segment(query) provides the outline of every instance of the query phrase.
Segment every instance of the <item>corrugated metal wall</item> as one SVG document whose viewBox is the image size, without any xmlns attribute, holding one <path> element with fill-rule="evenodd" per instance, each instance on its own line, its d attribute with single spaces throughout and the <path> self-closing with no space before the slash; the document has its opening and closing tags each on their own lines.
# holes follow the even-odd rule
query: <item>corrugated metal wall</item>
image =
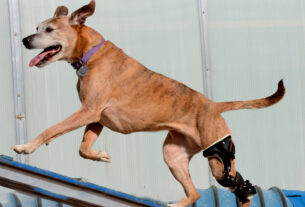
<svg viewBox="0 0 305 207">
<path fill-rule="evenodd" d="M 0 116 L 1 135 L 0 154 L 6 154 L 11 156 L 15 156 L 10 147 L 14 145 L 16 141 L 15 124 L 15 119 L 13 91 L 13 79 L 12 62 L 10 42 L 10 27 L 8 7 L 8 1 L 0 0 L 0 14 L 1 12 L 0 21 L 0 61 L 1 65 L 0 70 Z"/>
<path fill-rule="evenodd" d="M 201 64 L 201 55 L 198 10 L 196 1 L 182 0 L 177 1 L 169 0 L 142 1 L 138 0 L 123 1 L 119 0 L 105 1 L 97 0 L 96 14 L 88 19 L 87 24 L 103 34 L 105 38 L 112 41 L 124 50 L 128 54 L 141 62 L 149 68 L 181 81 L 195 89 L 202 92 L 203 84 Z M 163 162 L 162 151 L 162 145 L 167 133 L 163 132 L 157 133 L 139 133 L 128 135 L 123 135 L 104 129 L 93 148 L 107 151 L 111 157 L 111 164 L 99 163 L 79 158 L 78 151 L 84 129 L 80 129 L 63 136 L 54 141 L 47 147 L 43 146 L 29 157 L 30 164 L 71 176 L 78 177 L 86 177 L 92 182 L 111 188 L 140 196 L 164 200 L 175 200 L 183 196 L 183 190 L 171 175 L 167 167 Z M 25 81 L 26 105 L 27 131 L 29 140 L 33 139 L 44 129 L 60 121 L 74 112 L 80 105 L 76 89 L 76 77 L 75 72 L 69 64 L 62 62 L 53 64 L 42 69 L 30 69 L 27 62 L 40 51 L 31 51 L 24 49 L 23 54 Z M 46 18 L 50 18 L 58 5 L 67 5 L 71 12 L 89 1 L 50 1 L 33 0 L 29 1 L 20 1 L 22 28 L 22 35 L 26 36 L 34 32 L 38 23 Z M 208 187 L 208 170 L 206 161 L 199 154 L 192 162 L 192 168 L 191 172 L 198 188 Z"/>
<path fill-rule="evenodd" d="M 270 108 L 252 111 L 247 110 L 243 111 L 229 112 L 225 114 L 226 119 L 231 127 L 236 144 L 237 152 L 237 166 L 242 173 L 256 184 L 266 188 L 276 185 L 284 188 L 305 190 L 305 136 L 304 132 L 305 120 L 305 57 L 305 2 L 301 0 L 252 0 L 248 1 L 238 0 L 227 1 L 220 0 L 218 1 L 208 1 L 207 6 L 208 19 L 207 25 L 209 49 L 213 96 L 215 101 L 234 100 L 243 100 L 264 97 L 275 91 L 279 80 L 283 78 L 287 89 L 286 95 L 280 103 Z"/>
<path fill-rule="evenodd" d="M 256 184 L 266 187 L 275 185 L 285 188 L 305 190 L 304 123 L 304 94 L 305 88 L 302 80 L 305 74 L 304 49 L 304 6 L 302 0 L 280 1 L 271 0 L 231 1 L 207 1 L 208 20 L 206 29 L 208 36 L 209 67 L 211 71 L 210 88 L 215 101 L 257 98 L 265 96 L 276 90 L 276 82 L 283 77 L 287 88 L 287 94 L 284 100 L 274 107 L 257 111 L 246 111 L 230 112 L 224 115 L 232 129 L 237 149 L 237 166 L 242 173 Z M 157 0 L 151 1 L 131 0 L 127 1 L 119 0 L 97 0 L 96 14 L 88 19 L 87 24 L 97 30 L 147 67 L 180 81 L 199 91 L 203 91 L 203 82 L 202 61 L 200 44 L 201 40 L 197 0 Z M 84 129 L 79 129 L 63 136 L 54 141 L 47 147 L 43 146 L 29 157 L 30 164 L 71 176 L 88 178 L 91 182 L 125 192 L 166 201 L 178 199 L 184 194 L 180 185 L 173 179 L 162 158 L 162 145 L 167 132 L 123 135 L 104 129 L 94 148 L 107 151 L 111 155 L 112 162 L 108 164 L 84 160 L 78 156 L 78 150 Z M 73 69 L 65 62 L 54 63 L 42 69 L 30 69 L 27 62 L 40 51 L 32 51 L 23 49 L 27 134 L 29 141 L 46 128 L 60 121 L 74 112 L 80 105 L 75 87 L 77 79 Z M 5 66 L 0 69 L 1 113 L 0 122 L 3 129 L 2 136 L 3 141 L 0 146 L 1 154 L 14 155 L 9 148 L 15 141 L 13 90 L 9 45 L 9 29 L 7 1 L 1 0 L 0 41 L 2 54 L 0 60 Z M 37 25 L 41 21 L 52 16 L 57 5 L 67 5 L 71 12 L 89 1 L 52 0 L 52 1 L 28 0 L 19 2 L 22 37 L 34 33 Z M 207 163 L 200 154 L 191 162 L 191 175 L 198 188 L 205 188 L 209 186 L 209 180 Z"/>
</svg>

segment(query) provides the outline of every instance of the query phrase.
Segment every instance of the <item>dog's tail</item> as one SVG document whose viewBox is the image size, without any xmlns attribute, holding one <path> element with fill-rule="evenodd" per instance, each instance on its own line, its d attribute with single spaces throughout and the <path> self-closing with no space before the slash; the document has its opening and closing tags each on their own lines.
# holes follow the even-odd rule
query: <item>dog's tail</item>
<svg viewBox="0 0 305 207">
<path fill-rule="evenodd" d="M 278 102 L 282 99 L 285 93 L 285 88 L 283 82 L 283 80 L 280 80 L 278 84 L 278 88 L 276 92 L 270 96 L 260 99 L 245 101 L 222 102 L 216 103 L 216 110 L 221 113 L 226 111 L 242 109 L 258 109 L 267 107 L 277 103 Z"/>
</svg>

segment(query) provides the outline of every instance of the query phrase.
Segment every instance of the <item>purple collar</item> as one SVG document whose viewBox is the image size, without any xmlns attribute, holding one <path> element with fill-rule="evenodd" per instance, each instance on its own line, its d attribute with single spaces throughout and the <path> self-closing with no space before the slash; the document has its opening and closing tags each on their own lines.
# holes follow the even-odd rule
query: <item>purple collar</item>
<svg viewBox="0 0 305 207">
<path fill-rule="evenodd" d="M 78 70 L 87 63 L 87 62 L 97 51 L 105 42 L 104 38 L 101 43 L 93 47 L 86 53 L 84 55 L 80 60 L 71 64 L 74 69 Z"/>
</svg>

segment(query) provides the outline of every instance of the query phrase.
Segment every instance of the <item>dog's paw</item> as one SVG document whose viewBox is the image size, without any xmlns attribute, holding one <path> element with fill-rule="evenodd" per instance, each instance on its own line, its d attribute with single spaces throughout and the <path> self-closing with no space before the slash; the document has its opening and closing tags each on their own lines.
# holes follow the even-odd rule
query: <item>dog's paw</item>
<svg viewBox="0 0 305 207">
<path fill-rule="evenodd" d="M 25 144 L 21 145 L 16 145 L 11 148 L 17 153 L 20 154 L 29 154 L 33 152 L 34 151 L 34 147 L 33 149 L 29 144 Z"/>
<path fill-rule="evenodd" d="M 107 152 L 101 151 L 99 151 L 96 157 L 97 157 L 97 161 L 110 162 L 110 158 Z"/>
</svg>

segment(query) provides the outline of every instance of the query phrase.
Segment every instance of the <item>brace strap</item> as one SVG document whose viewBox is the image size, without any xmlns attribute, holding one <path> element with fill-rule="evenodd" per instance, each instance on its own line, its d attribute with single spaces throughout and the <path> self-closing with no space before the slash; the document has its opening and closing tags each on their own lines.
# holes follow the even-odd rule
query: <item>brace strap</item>
<svg viewBox="0 0 305 207">
<path fill-rule="evenodd" d="M 231 169 L 231 159 L 235 159 L 235 147 L 231 137 L 231 135 L 227 135 L 226 137 L 220 140 L 216 143 L 209 147 L 205 150 L 203 152 L 203 156 L 206 157 L 219 157 L 223 163 L 224 167 L 224 174 L 227 175 L 228 175 Z"/>
<path fill-rule="evenodd" d="M 246 202 L 250 200 L 248 199 L 256 193 L 255 187 L 254 189 L 253 185 L 252 185 L 249 180 L 244 181 L 244 180 L 240 173 L 238 172 L 236 172 L 236 176 L 234 177 L 230 175 L 225 175 L 223 179 L 221 180 L 217 180 L 219 184 L 220 184 L 225 187 L 230 187 L 231 189 L 231 190 L 241 202 Z"/>
</svg>

